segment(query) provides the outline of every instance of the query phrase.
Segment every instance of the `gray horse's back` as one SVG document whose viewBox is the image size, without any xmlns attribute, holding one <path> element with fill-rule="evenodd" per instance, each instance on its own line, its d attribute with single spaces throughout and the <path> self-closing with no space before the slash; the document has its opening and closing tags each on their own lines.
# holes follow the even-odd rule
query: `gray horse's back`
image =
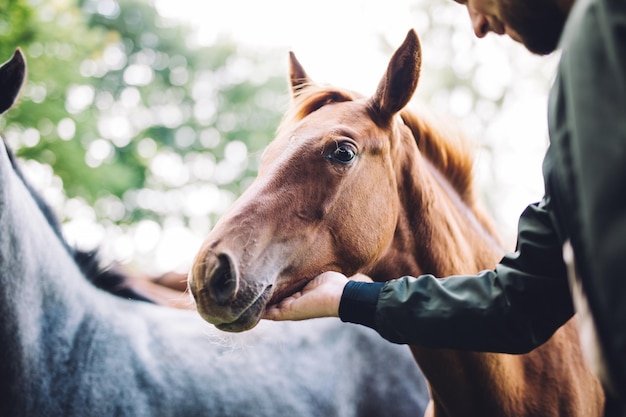
<svg viewBox="0 0 626 417">
<path fill-rule="evenodd" d="M 290 416 L 366 417 L 373 416 L 422 416 L 429 398 L 426 383 L 407 347 L 391 344 L 369 329 L 346 324 L 334 319 L 321 319 L 308 322 L 264 322 L 251 332 L 236 334 L 220 332 L 200 319 L 197 315 L 145 304 L 141 310 L 150 314 L 151 319 L 128 323 L 135 337 L 123 339 L 115 348 L 109 343 L 99 343 L 100 348 L 91 348 L 93 364 L 79 366 L 84 369 L 95 367 L 95 374 L 109 373 L 108 382 L 101 378 L 102 385 L 98 392 L 109 391 L 119 402 L 115 415 L 148 416 L 159 410 L 159 416 L 203 415 L 198 410 L 206 410 L 206 415 L 253 417 Z M 98 401 L 84 401 L 85 410 L 92 410 L 98 406 Z M 85 392 L 83 398 L 90 399 L 93 387 L 76 388 Z M 128 367 L 131 362 L 155 365 Z M 111 405 L 104 404 L 103 414 L 110 411 Z"/>
</svg>

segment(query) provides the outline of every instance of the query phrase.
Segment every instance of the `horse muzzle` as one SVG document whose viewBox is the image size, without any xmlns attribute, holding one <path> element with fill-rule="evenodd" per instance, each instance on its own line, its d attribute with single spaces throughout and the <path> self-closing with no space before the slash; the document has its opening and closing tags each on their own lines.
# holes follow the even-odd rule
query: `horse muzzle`
<svg viewBox="0 0 626 417">
<path fill-rule="evenodd" d="M 237 268 L 237 263 L 232 255 L 225 253 L 217 253 L 209 252 L 196 259 L 189 275 L 189 288 L 196 302 L 197 309 L 202 318 L 222 330 L 233 332 L 241 332 L 252 328 L 257 324 L 266 305 L 272 294 L 272 286 L 259 282 L 243 279 Z"/>
</svg>

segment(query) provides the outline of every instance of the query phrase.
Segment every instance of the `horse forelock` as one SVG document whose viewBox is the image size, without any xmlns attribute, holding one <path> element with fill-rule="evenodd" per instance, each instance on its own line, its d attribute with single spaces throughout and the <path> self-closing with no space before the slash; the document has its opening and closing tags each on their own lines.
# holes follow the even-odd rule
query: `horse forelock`
<svg viewBox="0 0 626 417">
<path fill-rule="evenodd" d="M 475 202 L 475 197 L 473 183 L 474 147 L 465 135 L 459 129 L 453 128 L 448 124 L 435 124 L 430 116 L 405 108 L 400 114 L 402 120 L 412 133 L 420 151 L 445 177 L 466 204 L 473 206 Z"/>
<path fill-rule="evenodd" d="M 294 97 L 290 109 L 286 112 L 278 129 L 279 132 L 297 123 L 313 112 L 331 103 L 336 103 L 356 100 L 362 96 L 352 92 L 340 89 L 324 87 L 316 85 L 307 85 L 306 88 L 302 88 L 298 94 Z"/>
</svg>

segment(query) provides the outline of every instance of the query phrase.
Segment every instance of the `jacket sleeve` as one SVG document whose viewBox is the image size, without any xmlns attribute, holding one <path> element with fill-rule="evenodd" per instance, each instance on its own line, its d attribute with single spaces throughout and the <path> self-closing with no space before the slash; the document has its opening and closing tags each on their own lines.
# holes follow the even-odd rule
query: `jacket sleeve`
<svg viewBox="0 0 626 417">
<path fill-rule="evenodd" d="M 545 198 L 541 203 L 529 205 L 520 218 L 517 247 L 516 251 L 505 256 L 494 270 L 487 270 L 475 275 L 461 275 L 438 279 L 431 275 L 412 277 L 407 276 L 381 284 L 373 284 L 350 282 L 343 293 L 339 313 L 342 320 L 366 325 L 375 329 L 386 339 L 395 343 L 420 345 L 425 347 L 512 353 L 525 353 L 547 341 L 554 332 L 574 314 L 559 239 L 553 226 L 551 215 Z"/>
</svg>

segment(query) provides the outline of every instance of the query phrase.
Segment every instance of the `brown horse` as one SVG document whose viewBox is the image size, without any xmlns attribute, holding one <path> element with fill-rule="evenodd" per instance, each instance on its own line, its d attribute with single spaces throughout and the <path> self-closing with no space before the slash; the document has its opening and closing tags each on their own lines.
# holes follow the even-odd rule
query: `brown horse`
<svg viewBox="0 0 626 417">
<path fill-rule="evenodd" d="M 203 244 L 190 274 L 189 283 L 201 316 L 223 330 L 241 331 L 254 327 L 267 304 L 277 302 L 302 288 L 311 279 L 323 271 L 334 270 L 349 275 L 362 272 L 379 281 L 408 274 L 432 273 L 438 276 L 473 273 L 496 266 L 504 251 L 487 216 L 478 207 L 472 184 L 473 159 L 465 142 L 454 139 L 421 116 L 405 109 L 417 86 L 422 55 L 417 35 L 411 30 L 401 47 L 396 51 L 373 97 L 366 97 L 341 89 L 315 86 L 292 54 L 291 59 L 291 82 L 294 101 L 275 138 L 264 153 L 258 177 L 215 227 Z M 410 347 L 430 383 L 432 398 L 430 413 L 439 416 L 601 416 L 604 397 L 599 383 L 586 366 L 581 355 L 574 322 L 569 322 L 541 347 L 525 355 L 511 355 Z"/>
</svg>

